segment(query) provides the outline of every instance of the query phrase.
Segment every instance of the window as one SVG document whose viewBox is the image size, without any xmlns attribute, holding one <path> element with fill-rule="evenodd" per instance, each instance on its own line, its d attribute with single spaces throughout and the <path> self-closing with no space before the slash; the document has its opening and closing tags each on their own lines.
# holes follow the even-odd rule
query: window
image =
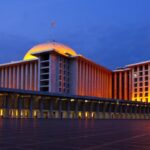
<svg viewBox="0 0 150 150">
<path fill-rule="evenodd" d="M 143 70 L 143 66 L 140 66 L 139 69 L 141 72 Z"/>
<path fill-rule="evenodd" d="M 135 82 L 134 87 L 137 87 L 137 83 L 136 84 Z"/>
<path fill-rule="evenodd" d="M 145 87 L 145 91 L 148 91 L 148 87 Z"/>
<path fill-rule="evenodd" d="M 139 86 L 143 86 L 143 83 L 140 83 Z"/>
<path fill-rule="evenodd" d="M 136 89 L 135 87 L 134 92 L 137 92 L 137 88 Z"/>
<path fill-rule="evenodd" d="M 144 95 L 141 93 L 138 95 L 141 97 Z"/>
<path fill-rule="evenodd" d="M 138 90 L 141 92 L 144 90 L 141 88 Z"/>
<path fill-rule="evenodd" d="M 148 70 L 148 65 L 145 65 L 145 70 Z"/>
<path fill-rule="evenodd" d="M 145 93 L 145 96 L 148 96 L 148 93 Z"/>
<path fill-rule="evenodd" d="M 140 76 L 139 81 L 143 81 L 143 78 L 141 77 Z"/>
<path fill-rule="evenodd" d="M 134 97 L 137 97 L 137 94 L 134 94 Z"/>
<path fill-rule="evenodd" d="M 145 80 L 148 80 L 148 76 L 147 77 L 146 75 Z"/>
<path fill-rule="evenodd" d="M 135 67 L 134 70 L 135 73 L 137 71 L 137 67 Z"/>
<path fill-rule="evenodd" d="M 137 82 L 137 78 L 134 78 L 134 82 Z"/>
<path fill-rule="evenodd" d="M 59 88 L 59 92 L 61 92 L 61 88 Z"/>
<path fill-rule="evenodd" d="M 139 75 L 142 76 L 143 74 L 143 72 L 140 72 Z"/>
<path fill-rule="evenodd" d="M 145 82 L 145 86 L 148 86 L 148 82 Z"/>
<path fill-rule="evenodd" d="M 148 75 L 148 71 L 145 71 L 145 75 Z"/>
<path fill-rule="evenodd" d="M 61 86 L 61 82 L 59 82 L 59 86 Z"/>
</svg>

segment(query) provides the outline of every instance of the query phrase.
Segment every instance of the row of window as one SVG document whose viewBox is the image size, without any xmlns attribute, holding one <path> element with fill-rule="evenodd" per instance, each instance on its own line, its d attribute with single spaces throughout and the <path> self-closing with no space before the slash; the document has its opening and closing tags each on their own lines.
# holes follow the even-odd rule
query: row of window
<svg viewBox="0 0 150 150">
<path fill-rule="evenodd" d="M 143 88 L 139 88 L 139 91 L 142 92 L 144 91 L 144 88 L 146 92 L 147 90 L 148 92 L 148 87 Z M 136 89 L 135 87 L 134 92 L 137 92 L 137 88 Z"/>
<path fill-rule="evenodd" d="M 142 102 L 148 102 L 148 98 L 142 99 L 141 97 L 140 100 Z M 138 101 L 136 98 L 133 100 Z"/>
<path fill-rule="evenodd" d="M 144 86 L 142 85 L 148 86 L 148 82 L 144 82 L 146 83 L 140 82 L 142 83 L 139 83 L 139 86 Z M 137 87 L 138 85 L 136 82 L 134 85 L 134 87 Z"/>
<path fill-rule="evenodd" d="M 143 69 L 148 70 L 148 64 L 140 66 L 139 65 L 139 70 L 142 71 Z M 138 71 L 137 70 L 137 67 L 134 67 L 134 72 Z"/>
<path fill-rule="evenodd" d="M 139 82 L 140 81 L 146 80 L 145 81 L 149 79 L 148 76 L 145 76 L 145 79 L 144 77 L 134 78 L 134 82 L 137 82 L 139 78 Z"/>
<path fill-rule="evenodd" d="M 135 72 L 134 75 L 134 77 L 137 77 L 139 74 L 139 76 L 148 75 L 148 71 L 144 71 L 146 72 L 137 72 L 139 73 Z"/>
<path fill-rule="evenodd" d="M 149 93 L 142 94 L 144 93 L 140 93 L 139 96 L 140 97 L 146 96 L 147 98 L 148 94 Z M 135 97 L 137 97 L 139 95 L 135 93 L 134 96 Z"/>
</svg>

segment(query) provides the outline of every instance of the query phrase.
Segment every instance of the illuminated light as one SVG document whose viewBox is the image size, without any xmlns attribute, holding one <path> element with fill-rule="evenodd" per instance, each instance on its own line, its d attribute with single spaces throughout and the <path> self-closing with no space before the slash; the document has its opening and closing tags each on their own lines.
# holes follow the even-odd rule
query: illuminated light
<svg viewBox="0 0 150 150">
<path fill-rule="evenodd" d="M 16 110 L 16 117 L 18 117 L 18 110 Z"/>
<path fill-rule="evenodd" d="M 25 115 L 27 118 L 28 113 L 26 109 L 25 111 Z"/>
<path fill-rule="evenodd" d="M 79 118 L 82 118 L 82 113 L 80 111 L 78 114 Z"/>
<path fill-rule="evenodd" d="M 85 103 L 89 102 L 87 101 L 89 100 L 85 100 Z"/>
<path fill-rule="evenodd" d="M 93 118 L 94 117 L 94 113 L 92 111 L 91 117 Z"/>
<path fill-rule="evenodd" d="M 130 104 L 127 104 L 128 107 Z"/>
<path fill-rule="evenodd" d="M 72 99 L 69 101 L 73 102 L 76 100 Z"/>
<path fill-rule="evenodd" d="M 33 113 L 34 118 L 35 117 L 37 116 L 37 112 L 35 110 Z"/>
<path fill-rule="evenodd" d="M 134 78 L 138 77 L 137 76 L 137 73 L 134 73 Z"/>
<path fill-rule="evenodd" d="M 19 115 L 23 116 L 23 111 L 21 109 L 21 114 Z"/>
<path fill-rule="evenodd" d="M 85 112 L 85 116 L 87 119 L 88 115 L 88 112 Z"/>
<path fill-rule="evenodd" d="M 40 52 L 50 50 L 54 50 L 59 53 L 66 56 L 71 55 L 71 56 L 75 56 L 77 55 L 75 51 L 69 47 L 65 45 L 59 43 L 53 42 L 49 42 L 51 43 L 46 43 L 37 45 L 32 48 L 28 51 L 24 57 L 23 61 L 24 60 L 29 60 L 36 59 L 36 57 L 31 54 L 33 53 Z"/>
<path fill-rule="evenodd" d="M 3 110 L 1 108 L 0 112 L 0 116 L 3 116 Z"/>
</svg>

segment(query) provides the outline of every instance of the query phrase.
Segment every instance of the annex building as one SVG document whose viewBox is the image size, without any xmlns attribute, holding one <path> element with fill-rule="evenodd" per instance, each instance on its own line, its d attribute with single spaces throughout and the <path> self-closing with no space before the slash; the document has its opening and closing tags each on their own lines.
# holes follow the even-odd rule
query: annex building
<svg viewBox="0 0 150 150">
<path fill-rule="evenodd" d="M 32 48 L 25 54 L 24 58 L 20 61 L 3 64 L 0 65 L 0 117 L 17 118 L 98 118 L 149 118 L 149 113 L 150 109 L 149 105 L 150 97 L 150 61 L 133 64 L 112 71 L 98 64 L 97 64 L 81 55 L 77 54 L 74 50 L 67 46 L 56 42 L 51 42 L 37 45 Z"/>
</svg>

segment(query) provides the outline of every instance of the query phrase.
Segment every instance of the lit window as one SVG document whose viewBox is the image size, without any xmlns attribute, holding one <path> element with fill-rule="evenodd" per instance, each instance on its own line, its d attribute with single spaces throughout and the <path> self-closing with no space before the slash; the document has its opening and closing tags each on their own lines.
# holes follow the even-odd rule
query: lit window
<svg viewBox="0 0 150 150">
<path fill-rule="evenodd" d="M 145 91 L 148 91 L 148 87 L 145 87 Z"/>
<path fill-rule="evenodd" d="M 145 82 L 145 86 L 148 86 L 148 82 Z"/>
<path fill-rule="evenodd" d="M 138 95 L 141 97 L 144 95 L 141 93 Z"/>
</svg>

